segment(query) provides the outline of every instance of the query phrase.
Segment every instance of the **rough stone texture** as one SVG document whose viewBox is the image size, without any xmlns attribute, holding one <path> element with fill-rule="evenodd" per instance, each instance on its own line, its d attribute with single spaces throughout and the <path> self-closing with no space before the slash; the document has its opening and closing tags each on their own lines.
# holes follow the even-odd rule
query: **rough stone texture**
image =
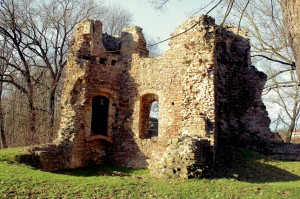
<svg viewBox="0 0 300 199">
<path fill-rule="evenodd" d="M 244 145 L 251 145 L 260 147 L 260 143 L 275 140 L 269 128 L 270 121 L 266 108 L 261 99 L 261 93 L 267 77 L 264 73 L 258 71 L 250 62 L 250 51 L 249 40 L 241 36 L 235 35 L 230 31 L 231 26 L 226 29 L 222 29 L 218 31 L 216 46 L 216 61 L 217 59 L 215 70 L 217 75 L 216 82 L 217 86 L 216 99 L 217 130 L 216 137 L 221 146 L 223 144 L 227 145 L 228 143 Z"/>
<path fill-rule="evenodd" d="M 65 161 L 65 157 L 68 157 L 70 152 L 70 146 L 68 146 L 68 144 L 61 143 L 58 145 L 54 144 L 50 144 L 42 146 L 37 146 L 29 148 L 28 150 L 32 155 L 33 153 L 33 158 L 31 158 L 31 164 L 34 166 L 38 167 L 43 170 L 53 172 L 69 169 L 72 166 Z"/>
<path fill-rule="evenodd" d="M 151 175 L 157 177 L 180 178 L 185 179 L 195 177 L 201 177 L 204 171 L 212 161 L 213 154 L 212 149 L 208 140 L 202 140 L 202 137 L 199 135 L 183 135 L 181 134 L 169 140 L 168 145 L 161 158 L 151 169 Z"/>
<path fill-rule="evenodd" d="M 109 36 L 102 34 L 102 23 L 98 21 L 88 20 L 78 24 L 68 55 L 66 77 L 63 88 L 61 121 L 58 137 L 54 143 L 31 151 L 41 159 L 41 167 L 46 170 L 53 170 L 63 168 L 73 168 L 96 164 L 103 164 L 108 163 L 137 168 L 143 168 L 148 167 L 152 169 L 152 174 L 158 176 L 179 176 L 184 178 L 199 175 L 207 159 L 213 159 L 211 151 L 223 152 L 230 145 L 239 144 L 260 146 L 262 142 L 269 142 L 274 140 L 268 127 L 270 122 L 264 105 L 261 100 L 261 91 L 266 78 L 264 74 L 256 70 L 250 63 L 250 47 L 248 39 L 233 33 L 234 28 L 230 27 L 221 28 L 214 24 L 214 19 L 202 16 L 189 19 L 175 30 L 169 44 L 169 48 L 162 56 L 155 58 L 149 58 L 145 40 L 140 27 L 130 27 L 125 29 L 120 38 Z M 107 132 L 99 135 L 92 131 L 92 101 L 95 96 L 101 96 L 109 100 L 107 120 Z M 154 101 L 159 101 L 159 111 L 158 136 L 152 136 L 148 134 L 145 122 L 149 112 L 149 105 Z M 51 158 L 55 166 L 51 166 Z"/>
<path fill-rule="evenodd" d="M 121 81 L 122 85 L 119 102 L 120 106 L 119 111 L 120 130 L 113 133 L 114 147 L 112 152 L 114 163 L 116 164 L 134 167 L 150 167 L 158 161 L 162 155 L 167 145 L 169 139 L 175 136 L 180 132 L 188 131 L 192 134 L 201 134 L 203 138 L 212 139 L 213 135 L 214 109 L 214 78 L 212 74 L 209 77 L 207 68 L 213 64 L 213 56 L 208 55 L 214 53 L 207 50 L 211 44 L 205 44 L 205 32 L 201 33 L 196 30 L 175 38 L 170 41 L 170 47 L 165 54 L 157 58 L 146 58 L 144 39 L 140 39 L 140 43 L 136 49 L 136 43 L 128 44 L 121 43 L 121 55 L 123 60 L 123 64 L 127 70 L 123 74 Z M 153 137 L 149 139 L 143 139 L 143 129 L 141 123 L 143 120 L 143 103 L 150 102 L 157 99 L 156 95 L 158 96 L 159 106 L 159 128 L 158 137 Z M 130 40 L 130 37 L 137 38 L 142 37 L 141 32 L 133 32 L 132 27 L 126 30 L 121 39 Z M 177 34 L 189 26 L 196 22 L 194 19 L 179 27 L 173 35 Z M 205 124 L 207 119 L 210 123 L 210 126 Z M 134 53 L 134 49 L 140 53 Z M 131 34 L 127 33 L 131 30 Z M 201 22 L 205 25 L 206 22 Z"/>
</svg>

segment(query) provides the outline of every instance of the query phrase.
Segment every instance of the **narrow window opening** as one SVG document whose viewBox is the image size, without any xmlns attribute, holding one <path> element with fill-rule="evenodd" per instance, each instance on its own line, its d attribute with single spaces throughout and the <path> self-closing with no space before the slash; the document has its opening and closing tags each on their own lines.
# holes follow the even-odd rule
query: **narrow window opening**
<svg viewBox="0 0 300 199">
<path fill-rule="evenodd" d="M 112 60 L 111 63 L 112 67 L 113 66 L 116 64 L 117 60 Z"/>
<path fill-rule="evenodd" d="M 102 64 L 106 64 L 107 60 L 106 58 L 100 58 L 99 63 Z"/>
<path fill-rule="evenodd" d="M 158 136 L 158 132 L 159 120 L 158 116 L 159 114 L 159 105 L 158 96 L 154 94 L 147 94 L 141 97 L 140 114 L 140 128 L 139 137 L 143 139 L 147 139 Z"/>
<path fill-rule="evenodd" d="M 107 136 L 108 134 L 108 120 L 109 104 L 109 100 L 107 97 L 101 96 L 96 96 L 93 98 L 92 105 L 92 121 L 91 126 L 92 134 L 95 135 L 100 135 Z"/>
</svg>

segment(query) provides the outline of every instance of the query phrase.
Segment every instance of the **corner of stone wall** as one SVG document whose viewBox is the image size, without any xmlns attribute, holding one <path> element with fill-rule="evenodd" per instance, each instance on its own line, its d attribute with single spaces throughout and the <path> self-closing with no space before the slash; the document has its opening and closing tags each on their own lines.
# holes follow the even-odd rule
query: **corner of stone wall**
<svg viewBox="0 0 300 199">
<path fill-rule="evenodd" d="M 154 163 L 151 167 L 151 175 L 155 177 L 170 178 L 180 178 L 184 179 L 201 177 L 209 170 L 213 160 L 213 148 L 209 140 L 204 139 L 199 135 L 193 135 L 181 134 L 174 137 L 168 142 L 167 147 L 160 160 Z"/>
</svg>

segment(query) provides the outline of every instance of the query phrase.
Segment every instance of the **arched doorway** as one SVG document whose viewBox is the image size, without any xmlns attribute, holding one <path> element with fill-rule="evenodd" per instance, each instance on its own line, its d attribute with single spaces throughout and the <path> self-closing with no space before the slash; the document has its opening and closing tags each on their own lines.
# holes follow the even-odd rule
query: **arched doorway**
<svg viewBox="0 0 300 199">
<path fill-rule="evenodd" d="M 104 96 L 95 96 L 92 101 L 92 119 L 91 126 L 92 134 L 95 135 L 99 135 L 108 136 L 108 125 L 109 105 L 109 98 L 108 98 Z"/>
</svg>

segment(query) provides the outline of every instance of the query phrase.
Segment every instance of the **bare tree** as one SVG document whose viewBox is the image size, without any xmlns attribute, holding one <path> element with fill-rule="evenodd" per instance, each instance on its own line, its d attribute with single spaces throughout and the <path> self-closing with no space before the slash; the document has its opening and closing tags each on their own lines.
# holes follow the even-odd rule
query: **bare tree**
<svg viewBox="0 0 300 199">
<path fill-rule="evenodd" d="M 294 55 L 291 49 L 291 44 L 282 19 L 282 11 L 278 0 L 268 1 L 251 0 L 246 2 L 243 4 L 235 4 L 233 12 L 237 11 L 237 19 L 242 13 L 243 16 L 241 25 L 246 27 L 248 31 L 248 35 L 251 39 L 251 43 L 252 49 L 251 54 L 253 59 L 268 76 L 268 80 L 264 88 L 263 97 L 268 107 L 278 107 L 271 110 L 272 115 L 271 116 L 272 120 L 277 122 L 277 126 L 285 126 L 288 133 L 288 143 L 291 138 L 291 133 L 296 127 L 299 116 L 300 107 L 299 106 L 299 88 L 297 78 L 295 75 L 295 70 L 296 66 L 294 60 Z M 244 9 L 246 4 L 248 9 Z"/>
<path fill-rule="evenodd" d="M 0 76 L 0 130 L 1 144 L 2 148 L 7 148 L 7 143 L 6 134 L 4 126 L 4 121 L 3 104 L 2 100 L 3 90 L 4 89 L 3 86 L 4 82 L 3 81 L 3 76 Z M 5 57 L 3 56 L 8 56 L 10 55 L 6 54 L 6 50 L 5 52 L 6 46 L 6 41 L 7 43 L 5 36 L 0 42 L 1 46 L 0 47 L 0 56 Z M 0 58 L 0 72 L 1 74 L 5 74 L 7 69 L 7 66 L 3 59 L 2 61 Z"/>
<path fill-rule="evenodd" d="M 0 53 L 0 61 L 6 68 L 5 72 L 2 69 L 0 76 L 2 85 L 5 85 L 7 91 L 5 96 L 0 96 L 3 104 L 3 113 L 5 124 L 3 129 L 7 129 L 6 136 L 10 138 L 8 142 L 10 146 L 26 145 L 49 141 L 54 138 L 59 116 L 59 110 L 60 92 L 68 48 L 70 43 L 72 34 L 76 24 L 80 21 L 89 18 L 106 20 L 112 34 L 119 33 L 123 27 L 131 23 L 133 17 L 130 13 L 119 6 L 115 6 L 111 12 L 107 11 L 111 8 L 101 6 L 102 1 L 89 0 L 85 1 L 77 0 L 12 0 L 10 1 L 3 1 L 0 6 L 0 38 L 5 37 L 7 41 L 5 48 L 6 52 L 10 52 L 11 57 Z M 23 142 L 22 137 L 26 139 Z"/>
<path fill-rule="evenodd" d="M 158 45 L 154 45 L 159 42 L 160 42 L 160 39 L 158 38 L 156 38 L 148 34 L 144 34 L 147 44 L 147 48 L 149 52 L 149 57 L 157 57 L 161 55 L 162 53 L 162 52 Z"/>
<path fill-rule="evenodd" d="M 280 0 L 281 8 L 282 8 L 285 27 L 288 34 L 288 38 L 295 57 L 298 75 L 298 79 L 300 79 L 300 1 L 298 0 Z"/>
<path fill-rule="evenodd" d="M 284 27 L 284 24 L 282 18 L 282 12 L 279 6 L 278 0 L 273 0 L 272 4 L 267 1 L 263 1 L 253 0 L 243 4 L 235 4 L 234 7 L 238 12 L 236 19 L 239 19 L 240 15 L 243 14 L 242 22 L 248 31 L 248 35 L 251 39 L 252 52 L 252 57 L 266 59 L 275 63 L 279 63 L 281 67 L 282 66 L 286 66 L 289 70 L 288 71 L 295 69 L 295 65 L 294 58 L 293 54 L 291 50 L 291 43 L 289 42 L 287 33 Z M 247 10 L 244 9 L 247 4 Z"/>
<path fill-rule="evenodd" d="M 274 94 L 269 99 L 273 106 L 279 108 L 278 118 L 280 118 L 280 120 L 286 127 L 287 125 L 287 131 L 286 142 L 290 142 L 291 140 L 292 132 L 296 129 L 297 123 L 299 119 L 300 114 L 300 96 L 299 98 L 300 90 L 298 84 L 294 84 L 294 85 L 287 88 L 288 87 L 282 87 L 281 82 L 277 80 L 279 79 L 278 77 L 274 78 L 273 78 L 269 81 L 272 81 L 274 87 L 273 92 L 274 90 Z M 296 82 L 296 77 L 292 79 Z"/>
<path fill-rule="evenodd" d="M 14 2 L 9 3 L 5 1 L 2 4 L 1 8 L 0 31 L 3 36 L 7 38 L 7 48 L 12 49 L 14 56 L 10 57 L 1 56 L 2 61 L 6 63 L 6 65 L 10 67 L 10 73 L 1 74 L 2 78 L 2 82 L 6 82 L 13 85 L 23 93 L 25 94 L 27 98 L 30 111 L 30 128 L 32 135 L 32 140 L 34 140 L 35 130 L 35 110 L 33 96 L 35 81 L 32 77 L 31 72 L 32 63 L 34 60 L 29 51 L 26 43 L 27 39 L 23 37 L 22 30 L 23 32 L 24 28 L 23 24 L 25 20 L 21 18 L 22 13 L 18 12 L 19 5 L 14 4 Z"/>
<path fill-rule="evenodd" d="M 104 25 L 104 32 L 105 32 L 110 35 L 121 35 L 122 29 L 132 24 L 133 20 L 133 15 L 127 10 L 122 7 L 118 4 L 115 3 L 109 6 L 105 9 L 106 11 L 101 18 L 102 21 Z"/>
<path fill-rule="evenodd" d="M 55 108 L 57 87 L 65 65 L 66 65 L 66 55 L 72 32 L 77 22 L 89 17 L 98 17 L 101 10 L 97 4 L 92 0 L 86 1 L 73 0 L 51 1 L 43 1 L 31 0 L 23 1 L 17 0 L 15 1 L 5 1 L 1 4 L 0 25 L 0 33 L 8 39 L 8 48 L 13 50 L 13 56 L 10 58 L 3 56 L 0 57 L 8 66 L 10 73 L 2 74 L 2 82 L 10 83 L 22 92 L 26 96 L 30 112 L 29 117 L 29 121 L 32 143 L 35 143 L 36 137 L 36 121 L 37 107 L 34 99 L 35 93 L 38 87 L 43 86 L 48 89 L 49 105 L 48 112 L 51 116 L 50 127 L 53 134 Z"/>
<path fill-rule="evenodd" d="M 148 1 L 155 9 L 160 10 L 165 8 L 167 3 L 171 0 L 148 0 Z"/>
</svg>

